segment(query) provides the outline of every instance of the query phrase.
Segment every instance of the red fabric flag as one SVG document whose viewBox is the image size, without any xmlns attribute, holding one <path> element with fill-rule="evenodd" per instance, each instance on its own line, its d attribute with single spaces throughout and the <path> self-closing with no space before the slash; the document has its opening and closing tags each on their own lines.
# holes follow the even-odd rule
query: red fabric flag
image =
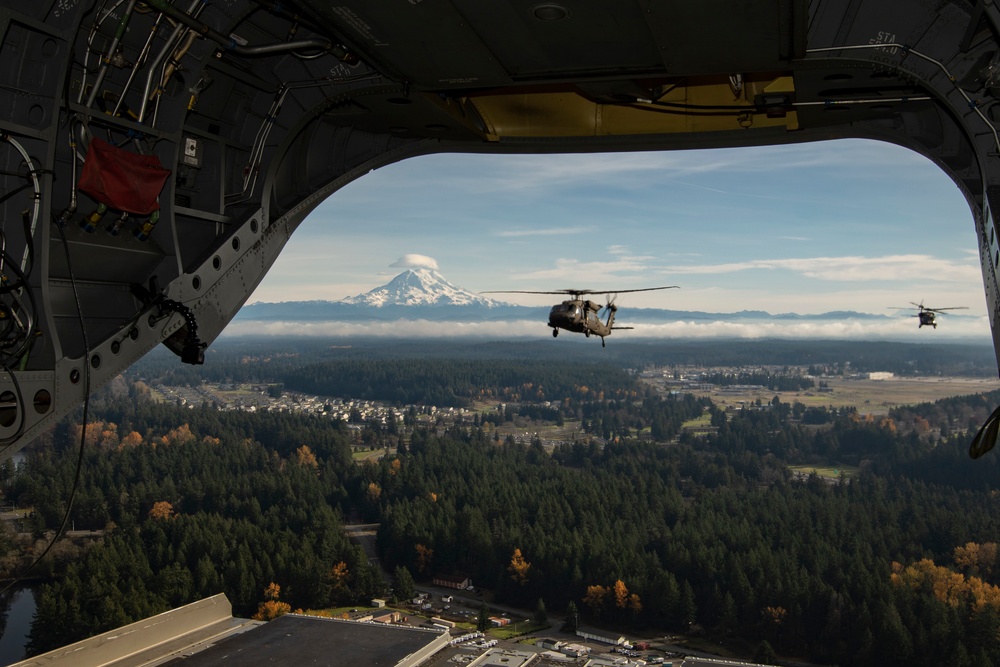
<svg viewBox="0 0 1000 667">
<path fill-rule="evenodd" d="M 78 184 L 79 190 L 112 209 L 138 215 L 147 215 L 160 208 L 157 198 L 171 172 L 163 167 L 156 155 L 140 155 L 123 150 L 95 137 L 91 139 Z"/>
</svg>

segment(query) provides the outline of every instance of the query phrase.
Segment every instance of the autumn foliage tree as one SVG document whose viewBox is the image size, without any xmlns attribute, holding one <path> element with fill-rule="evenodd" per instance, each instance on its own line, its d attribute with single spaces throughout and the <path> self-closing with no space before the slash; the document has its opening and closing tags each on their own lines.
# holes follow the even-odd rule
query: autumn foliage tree
<svg viewBox="0 0 1000 667">
<path fill-rule="evenodd" d="M 938 566 L 930 559 L 924 559 L 905 567 L 896 561 L 892 563 L 891 581 L 898 586 L 907 586 L 915 590 L 929 590 L 934 597 L 952 607 L 966 606 L 977 612 L 982 611 L 988 606 L 993 608 L 994 613 L 1000 612 L 1000 587 L 986 583 L 979 577 L 971 576 L 967 578 L 962 574 L 942 566 Z"/>
<path fill-rule="evenodd" d="M 314 468 L 318 468 L 318 461 L 314 453 L 308 445 L 303 445 L 296 450 L 296 461 L 298 465 L 310 467 Z"/>
<path fill-rule="evenodd" d="M 981 576 L 986 579 L 992 579 L 995 575 L 997 565 L 998 547 L 997 543 L 991 542 L 980 544 L 973 542 L 968 542 L 963 546 L 955 547 L 954 552 L 954 562 L 957 567 L 966 571 L 969 576 Z"/>
<path fill-rule="evenodd" d="M 522 586 L 526 584 L 528 580 L 528 573 L 531 567 L 530 563 L 525 560 L 520 549 L 515 547 L 508 569 L 512 580 Z"/>
<path fill-rule="evenodd" d="M 609 590 L 606 587 L 599 585 L 588 586 L 583 601 L 590 609 L 595 618 L 599 619 L 606 602 Z"/>
<path fill-rule="evenodd" d="M 619 579 L 614 584 L 613 589 L 616 607 L 620 609 L 624 609 L 628 602 L 629 591 L 623 581 Z"/>
<path fill-rule="evenodd" d="M 431 565 L 433 560 L 434 550 L 422 544 L 419 543 L 414 546 L 417 554 L 417 571 L 426 575 L 430 573 Z"/>
<path fill-rule="evenodd" d="M 172 504 L 167 501 L 157 501 L 149 511 L 149 518 L 156 520 L 170 520 L 175 514 Z"/>
<path fill-rule="evenodd" d="M 270 621 L 291 611 L 291 606 L 287 603 L 279 601 L 280 591 L 280 587 L 277 583 L 271 582 L 264 591 L 265 600 L 260 603 L 257 613 L 252 616 L 253 620 Z"/>
<path fill-rule="evenodd" d="M 347 581 L 349 572 L 347 564 L 342 560 L 332 567 L 329 573 L 331 596 L 333 601 L 338 602 L 345 597 L 348 591 Z"/>
</svg>

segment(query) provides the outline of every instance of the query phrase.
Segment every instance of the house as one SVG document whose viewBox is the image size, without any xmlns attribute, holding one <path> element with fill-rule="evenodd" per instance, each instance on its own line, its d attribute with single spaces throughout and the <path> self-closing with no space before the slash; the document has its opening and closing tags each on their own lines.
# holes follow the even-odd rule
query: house
<svg viewBox="0 0 1000 667">
<path fill-rule="evenodd" d="M 589 654 L 591 649 L 588 647 L 580 644 L 572 643 L 565 643 L 557 649 L 559 652 L 567 656 L 578 658 L 583 656 Z"/>
<path fill-rule="evenodd" d="M 607 644 L 618 646 L 622 645 L 626 643 L 626 638 L 623 636 L 614 637 L 601 635 L 593 633 L 586 632 L 582 630 L 577 630 L 576 635 L 583 638 Z"/>
<path fill-rule="evenodd" d="M 372 619 L 372 622 L 377 623 L 386 624 L 397 623 L 401 621 L 401 614 L 397 611 L 390 611 L 390 612 L 377 616 Z"/>
<path fill-rule="evenodd" d="M 454 575 L 436 575 L 432 581 L 434 585 L 452 588 L 462 590 L 466 589 L 472 586 L 472 582 L 470 578 L 464 575 L 452 574 Z"/>
</svg>

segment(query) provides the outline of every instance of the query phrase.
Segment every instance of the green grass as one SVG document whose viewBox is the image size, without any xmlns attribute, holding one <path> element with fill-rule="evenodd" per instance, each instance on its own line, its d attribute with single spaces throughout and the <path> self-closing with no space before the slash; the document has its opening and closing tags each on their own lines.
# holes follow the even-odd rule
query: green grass
<svg viewBox="0 0 1000 667">
<path fill-rule="evenodd" d="M 531 634 L 552 627 L 547 623 L 537 623 L 533 621 L 527 620 L 514 623 L 503 627 L 490 629 L 488 634 L 492 637 L 498 639 L 511 639 L 523 635 Z"/>
<path fill-rule="evenodd" d="M 682 424 L 682 429 L 704 429 L 711 426 L 711 413 L 706 412 L 697 418 L 687 421 Z"/>
<path fill-rule="evenodd" d="M 832 479 L 838 479 L 842 473 L 849 478 L 856 475 L 860 469 L 856 466 L 843 465 L 833 466 L 797 465 L 791 465 L 787 467 L 792 471 L 808 474 L 815 472 L 820 477 Z"/>
</svg>

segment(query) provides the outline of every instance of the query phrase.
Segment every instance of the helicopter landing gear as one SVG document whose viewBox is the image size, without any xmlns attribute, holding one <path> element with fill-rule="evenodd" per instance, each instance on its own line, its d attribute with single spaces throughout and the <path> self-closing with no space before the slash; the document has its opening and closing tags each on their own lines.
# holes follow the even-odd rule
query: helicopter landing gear
<svg viewBox="0 0 1000 667">
<path fill-rule="evenodd" d="M 605 341 L 604 337 L 601 337 L 602 344 L 602 348 L 606 347 L 605 346 Z"/>
<path fill-rule="evenodd" d="M 557 328 L 553 328 L 552 334 L 553 338 L 556 338 L 558 335 L 559 330 Z"/>
<path fill-rule="evenodd" d="M 585 330 L 585 337 L 589 338 L 591 334 L 590 330 L 588 329 L 589 330 Z"/>
</svg>

